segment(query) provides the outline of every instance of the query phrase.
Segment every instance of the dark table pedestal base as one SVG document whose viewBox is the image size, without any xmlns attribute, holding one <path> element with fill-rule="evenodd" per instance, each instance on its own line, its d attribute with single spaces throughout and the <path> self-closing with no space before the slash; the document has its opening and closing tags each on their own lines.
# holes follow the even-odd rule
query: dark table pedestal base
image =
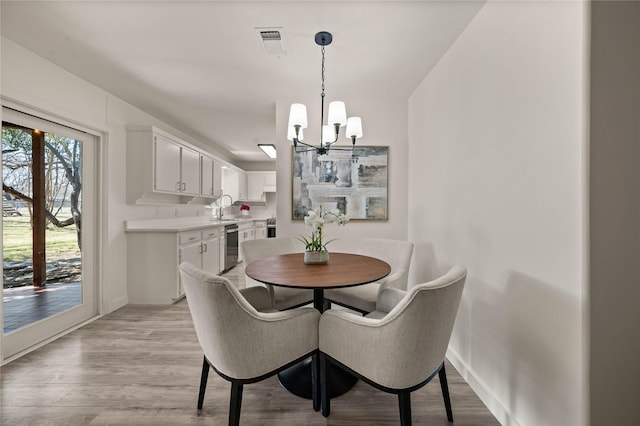
<svg viewBox="0 0 640 426">
<path fill-rule="evenodd" d="M 282 386 L 290 392 L 300 397 L 308 399 L 312 399 L 311 358 L 309 358 L 279 373 L 278 378 Z M 332 365 L 327 378 L 330 398 L 334 398 L 343 394 L 352 388 L 358 380 L 357 378 L 336 366 Z"/>
</svg>

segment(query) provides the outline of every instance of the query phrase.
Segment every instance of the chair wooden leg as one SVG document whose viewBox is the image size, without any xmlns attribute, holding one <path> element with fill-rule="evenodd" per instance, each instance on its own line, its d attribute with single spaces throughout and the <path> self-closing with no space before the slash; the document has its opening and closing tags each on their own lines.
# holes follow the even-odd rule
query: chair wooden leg
<svg viewBox="0 0 640 426">
<path fill-rule="evenodd" d="M 235 382 L 231 382 L 231 393 L 229 413 L 229 426 L 239 426 L 241 407 L 242 400 L 243 384 Z"/>
<path fill-rule="evenodd" d="M 320 381 L 319 374 L 320 376 L 319 367 L 319 353 L 317 352 L 312 355 L 312 363 L 311 367 L 312 379 L 312 396 L 313 408 L 316 412 L 320 410 Z"/>
<path fill-rule="evenodd" d="M 441 387 L 446 409 L 447 418 L 449 422 L 453 422 L 452 406 L 451 405 L 450 396 L 448 388 L 448 384 L 444 365 L 444 361 L 439 372 L 439 379 Z"/>
<path fill-rule="evenodd" d="M 328 373 L 329 368 L 328 362 L 324 354 L 320 353 L 319 355 L 320 373 L 320 389 L 321 397 L 320 395 L 321 403 L 322 415 L 327 418 L 330 414 L 330 402 L 328 390 Z"/>
<path fill-rule="evenodd" d="M 400 413 L 400 422 L 401 426 L 411 426 L 412 422 L 411 416 L 411 412 L 410 391 L 403 391 L 398 394 L 399 407 Z"/>
<path fill-rule="evenodd" d="M 209 370 L 210 366 L 205 356 L 204 358 L 203 365 L 202 369 L 200 385 L 198 401 L 197 405 L 197 409 L 200 410 L 202 409 L 208 377 Z"/>
</svg>

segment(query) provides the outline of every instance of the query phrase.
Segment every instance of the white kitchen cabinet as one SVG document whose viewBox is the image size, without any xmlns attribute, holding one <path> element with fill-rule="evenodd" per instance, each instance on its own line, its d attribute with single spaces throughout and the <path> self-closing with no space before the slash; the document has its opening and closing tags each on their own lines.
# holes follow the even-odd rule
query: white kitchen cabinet
<svg viewBox="0 0 640 426">
<path fill-rule="evenodd" d="M 247 174 L 243 171 L 239 171 L 238 174 L 238 200 L 247 200 Z"/>
<path fill-rule="evenodd" d="M 247 182 L 247 186 L 248 200 L 264 200 L 264 193 L 265 175 L 260 172 L 248 172 L 247 175 L 248 178 Z"/>
<path fill-rule="evenodd" d="M 255 222 L 254 220 L 255 239 L 262 239 L 267 238 L 267 235 L 266 220 L 256 220 Z"/>
<path fill-rule="evenodd" d="M 221 195 L 223 193 L 222 190 L 222 178 L 221 174 L 222 170 L 222 165 L 219 161 L 215 160 L 213 162 L 213 177 L 214 181 L 213 188 L 213 195 L 217 194 Z"/>
<path fill-rule="evenodd" d="M 207 156 L 201 155 L 200 158 L 200 167 L 201 177 L 200 194 L 203 195 L 213 196 L 213 159 Z"/>
<path fill-rule="evenodd" d="M 264 172 L 265 178 L 265 192 L 275 192 L 277 179 L 276 178 L 276 173 L 275 171 L 273 172 Z"/>
<path fill-rule="evenodd" d="M 217 274 L 220 272 L 219 261 L 219 234 L 224 232 L 224 227 L 211 227 L 195 231 L 181 232 L 179 235 L 179 250 L 180 262 L 188 261 L 192 263 L 196 266 L 210 273 Z"/>
<path fill-rule="evenodd" d="M 201 182 L 200 189 L 200 195 L 204 197 L 217 198 L 221 195 L 222 186 L 221 185 L 221 163 L 210 157 L 202 154 L 200 157 Z"/>
<path fill-rule="evenodd" d="M 247 172 L 247 192 L 248 196 L 247 200 L 254 201 L 264 201 L 265 197 L 265 192 L 275 192 L 276 184 L 276 172 Z"/>
<path fill-rule="evenodd" d="M 238 171 L 231 168 L 227 167 L 222 170 L 222 185 L 223 193 L 231 196 L 234 201 L 238 200 L 239 188 L 239 184 Z"/>
<path fill-rule="evenodd" d="M 240 249 L 243 241 L 255 239 L 255 234 L 254 221 L 238 223 L 238 245 Z M 239 250 L 238 262 L 242 262 L 242 250 Z"/>
<path fill-rule="evenodd" d="M 223 268 L 220 267 L 220 251 L 219 234 L 224 232 L 224 228 L 210 228 L 202 231 L 201 250 L 201 255 L 202 269 L 215 274 L 220 273 Z"/>
<path fill-rule="evenodd" d="M 129 303 L 140 304 L 171 304 L 183 297 L 184 293 L 179 277 L 178 266 L 181 262 L 188 261 L 200 268 L 215 274 L 220 273 L 220 250 L 219 235 L 223 233 L 223 227 L 208 227 L 197 230 L 180 232 L 153 231 L 145 232 L 127 232 L 127 250 L 128 254 L 127 271 Z"/>
<path fill-rule="evenodd" d="M 228 167 L 222 170 L 223 179 L 222 180 L 222 187 L 224 194 L 227 194 L 231 196 L 234 202 L 240 200 L 246 200 L 247 192 L 247 177 L 246 172 Z"/>
<path fill-rule="evenodd" d="M 154 190 L 162 192 L 180 192 L 181 170 L 180 156 L 181 154 L 181 148 L 179 144 L 162 135 L 153 135 L 154 145 Z"/>
<path fill-rule="evenodd" d="M 200 231 L 192 231 L 192 232 L 179 233 L 178 263 L 178 265 L 183 262 L 189 262 L 198 267 L 201 267 L 201 235 Z M 180 278 L 178 281 L 178 289 L 176 298 L 180 298 L 184 295 L 184 291 Z"/>
<path fill-rule="evenodd" d="M 200 189 L 200 178 L 199 159 L 200 155 L 199 152 L 183 146 L 181 149 L 181 193 L 185 195 L 199 195 Z"/>
<path fill-rule="evenodd" d="M 187 203 L 200 195 L 201 178 L 200 171 L 200 152 L 183 141 L 159 129 L 149 126 L 129 126 L 127 130 L 127 201 L 132 204 Z"/>
<path fill-rule="evenodd" d="M 200 182 L 199 153 L 163 135 L 158 134 L 153 136 L 154 140 L 154 153 L 155 157 L 154 170 L 154 189 L 159 192 L 165 192 L 174 193 L 182 195 L 199 195 Z"/>
</svg>

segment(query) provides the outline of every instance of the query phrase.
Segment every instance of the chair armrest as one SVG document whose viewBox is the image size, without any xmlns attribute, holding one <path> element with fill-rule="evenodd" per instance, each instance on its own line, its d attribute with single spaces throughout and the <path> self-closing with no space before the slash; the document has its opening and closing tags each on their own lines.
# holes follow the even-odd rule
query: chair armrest
<svg viewBox="0 0 640 426">
<path fill-rule="evenodd" d="M 240 292 L 251 305 L 258 311 L 269 309 L 273 307 L 271 296 L 269 292 L 265 287 L 259 286 L 250 287 L 239 290 Z"/>
<path fill-rule="evenodd" d="M 269 292 L 272 303 L 272 307 L 275 306 L 275 299 L 273 286 L 255 280 L 251 278 L 245 274 L 245 288 L 256 287 L 265 287 Z"/>
<path fill-rule="evenodd" d="M 378 281 L 381 289 L 390 288 L 394 288 L 402 290 L 406 290 L 407 286 L 408 270 L 403 268 L 393 272 L 389 275 Z"/>
<path fill-rule="evenodd" d="M 405 291 L 394 288 L 380 288 L 377 298 L 376 306 L 376 310 L 388 313 L 399 303 L 406 294 Z"/>
</svg>

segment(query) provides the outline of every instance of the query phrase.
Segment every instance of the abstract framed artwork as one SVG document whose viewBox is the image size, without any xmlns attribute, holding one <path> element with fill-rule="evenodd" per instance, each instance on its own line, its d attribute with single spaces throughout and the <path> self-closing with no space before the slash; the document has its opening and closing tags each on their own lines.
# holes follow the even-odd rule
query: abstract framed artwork
<svg viewBox="0 0 640 426">
<path fill-rule="evenodd" d="M 337 210 L 349 216 L 351 220 L 388 220 L 388 146 L 359 146 L 351 150 L 330 150 L 328 154 L 320 155 L 314 150 L 306 152 L 297 152 L 292 148 L 292 220 L 302 220 L 309 210 L 322 207 L 323 211 Z"/>
</svg>

